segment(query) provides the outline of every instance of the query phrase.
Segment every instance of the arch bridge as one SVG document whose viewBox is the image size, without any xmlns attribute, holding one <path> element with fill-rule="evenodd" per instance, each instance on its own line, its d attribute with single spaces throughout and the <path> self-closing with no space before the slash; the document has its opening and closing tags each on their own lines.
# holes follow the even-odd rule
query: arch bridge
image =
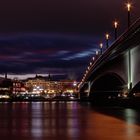
<svg viewBox="0 0 140 140">
<path fill-rule="evenodd" d="M 88 98 L 92 99 L 93 98 L 106 98 L 122 96 L 129 96 L 140 91 L 140 19 L 139 19 L 116 40 L 102 55 L 98 56 L 95 61 L 90 67 L 79 86 L 80 96 L 81 99 Z"/>
</svg>

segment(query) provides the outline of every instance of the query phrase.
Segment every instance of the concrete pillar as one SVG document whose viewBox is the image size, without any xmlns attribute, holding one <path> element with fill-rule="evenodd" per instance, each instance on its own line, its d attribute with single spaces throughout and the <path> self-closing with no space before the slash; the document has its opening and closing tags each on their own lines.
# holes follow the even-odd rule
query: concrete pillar
<svg viewBox="0 0 140 140">
<path fill-rule="evenodd" d="M 131 62 L 132 64 L 131 60 L 132 62 L 131 57 L 131 49 L 129 49 L 128 54 L 128 93 L 130 93 L 132 89 L 132 67 Z"/>
<path fill-rule="evenodd" d="M 91 89 L 91 82 L 89 80 L 87 84 L 88 84 L 88 89 L 87 92 L 88 90 L 87 96 L 89 97 Z"/>
</svg>

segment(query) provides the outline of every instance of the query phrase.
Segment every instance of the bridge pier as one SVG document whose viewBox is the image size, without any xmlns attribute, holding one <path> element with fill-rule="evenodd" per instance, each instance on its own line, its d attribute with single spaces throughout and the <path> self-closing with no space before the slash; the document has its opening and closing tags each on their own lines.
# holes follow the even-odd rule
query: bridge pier
<svg viewBox="0 0 140 140">
<path fill-rule="evenodd" d="M 129 49 L 128 52 L 128 97 L 132 89 L 132 67 L 131 63 L 132 65 L 131 54 L 131 49 Z"/>
<path fill-rule="evenodd" d="M 91 89 L 91 82 L 89 81 L 85 83 L 82 90 L 79 91 L 80 96 L 79 96 L 81 100 L 88 100 L 89 98 L 90 93 Z"/>
<path fill-rule="evenodd" d="M 91 82 L 89 80 L 88 84 L 87 97 L 89 97 L 91 89 Z"/>
</svg>

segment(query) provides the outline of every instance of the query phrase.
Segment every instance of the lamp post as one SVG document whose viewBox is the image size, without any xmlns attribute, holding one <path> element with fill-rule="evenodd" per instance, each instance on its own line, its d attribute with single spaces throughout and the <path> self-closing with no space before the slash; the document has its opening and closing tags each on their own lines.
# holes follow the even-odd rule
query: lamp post
<svg viewBox="0 0 140 140">
<path fill-rule="evenodd" d="M 114 30 L 115 28 L 114 33 L 114 39 L 116 40 L 117 39 L 117 35 L 118 23 L 117 21 L 114 21 Z"/>
<path fill-rule="evenodd" d="M 100 52 L 102 56 L 103 50 L 103 43 L 100 43 Z"/>
<path fill-rule="evenodd" d="M 109 34 L 107 32 L 105 36 L 106 40 L 106 48 L 110 47 L 109 46 Z"/>
<path fill-rule="evenodd" d="M 128 63 L 129 61 L 128 66 L 128 82 L 129 88 L 128 86 L 129 93 L 131 91 L 132 87 L 132 80 L 131 75 L 132 75 L 131 71 L 132 73 L 131 68 L 131 49 L 129 49 L 128 52 Z M 126 5 L 128 13 L 128 22 L 127 20 L 128 24 L 128 29 L 130 27 L 131 23 L 130 14 L 132 5 L 128 2 Z"/>
<path fill-rule="evenodd" d="M 131 7 L 132 7 L 130 3 L 129 2 L 125 5 L 127 6 L 128 16 L 128 29 L 130 27 L 131 21 L 130 17 Z"/>
</svg>

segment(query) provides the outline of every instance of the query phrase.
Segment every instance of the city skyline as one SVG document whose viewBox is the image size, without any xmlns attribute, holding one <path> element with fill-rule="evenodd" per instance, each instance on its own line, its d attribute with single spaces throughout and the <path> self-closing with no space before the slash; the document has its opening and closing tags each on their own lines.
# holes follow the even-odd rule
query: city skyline
<svg viewBox="0 0 140 140">
<path fill-rule="evenodd" d="M 52 79 L 52 81 L 63 80 L 65 79 L 67 80 L 76 80 L 74 79 L 67 79 L 65 78 L 67 77 L 63 74 L 59 74 L 61 73 L 52 75 L 48 74 L 41 74 L 37 73 L 39 74 L 5 74 L 7 75 L 3 74 L 0 74 L 0 78 L 7 79 L 15 80 L 13 79 L 22 80 L 27 80 L 28 79 L 37 77 L 37 76 L 45 78 L 48 78 L 49 76 L 50 75 Z"/>
<path fill-rule="evenodd" d="M 24 0 L 19 2 L 15 0 L 12 3 L 8 0 L 1 3 L 0 14 L 1 19 L 0 28 L 0 68 L 0 73 L 6 73 L 18 75 L 21 74 L 31 74 L 29 73 L 38 74 L 45 74 L 60 75 L 64 75 L 67 77 L 72 77 L 79 80 L 82 76 L 82 75 L 91 59 L 96 53 L 97 50 L 99 50 L 99 44 L 102 40 L 105 44 L 105 40 L 104 36 L 106 32 L 112 34 L 109 43 L 113 42 L 113 27 L 112 23 L 115 19 L 119 21 L 119 35 L 126 30 L 127 26 L 127 14 L 125 4 L 127 1 L 122 1 L 120 0 L 112 2 L 111 0 L 107 0 L 103 3 L 101 0 L 95 1 L 88 0 L 85 2 L 84 0 L 80 1 L 72 1 L 66 2 L 62 0 L 58 2 L 54 0 L 52 1 L 40 1 L 36 0 L 33 2 Z M 138 17 L 140 12 L 139 8 L 140 2 L 132 0 L 131 2 L 133 6 L 132 9 L 132 21 L 135 21 Z"/>
</svg>

